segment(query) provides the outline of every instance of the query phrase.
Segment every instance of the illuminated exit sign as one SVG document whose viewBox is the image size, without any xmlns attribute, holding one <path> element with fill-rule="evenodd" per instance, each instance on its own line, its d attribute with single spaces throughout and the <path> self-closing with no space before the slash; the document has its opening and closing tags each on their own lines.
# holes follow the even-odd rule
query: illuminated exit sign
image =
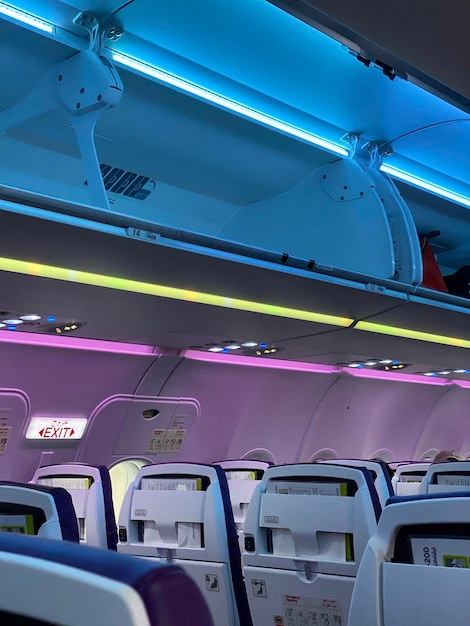
<svg viewBox="0 0 470 626">
<path fill-rule="evenodd" d="M 64 419 L 52 418 L 32 418 L 28 427 L 26 434 L 26 439 L 47 440 L 62 440 L 81 439 L 85 430 L 87 422 L 87 418 L 68 418 Z"/>
</svg>

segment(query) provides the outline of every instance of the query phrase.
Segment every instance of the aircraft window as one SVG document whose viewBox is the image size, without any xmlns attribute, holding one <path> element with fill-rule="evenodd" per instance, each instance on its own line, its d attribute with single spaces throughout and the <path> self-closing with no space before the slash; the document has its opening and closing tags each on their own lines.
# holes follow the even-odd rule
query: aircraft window
<svg viewBox="0 0 470 626">
<path fill-rule="evenodd" d="M 240 457 L 241 459 L 261 461 L 266 462 L 272 465 L 276 465 L 276 460 L 273 454 L 269 450 L 262 448 L 258 448 L 260 449 L 255 449 L 251 450 Z"/>
<path fill-rule="evenodd" d="M 382 461 L 386 463 L 390 463 L 394 461 L 395 460 L 395 456 L 391 450 L 389 449 L 379 449 L 371 455 L 371 460 L 378 461 Z"/>
<path fill-rule="evenodd" d="M 430 449 L 428 450 L 422 454 L 419 460 L 425 462 L 432 462 L 439 451 L 438 449 Z"/>
<path fill-rule="evenodd" d="M 339 456 L 335 449 L 325 448 L 320 450 L 319 450 L 312 455 L 308 460 L 308 462 L 321 461 L 325 460 L 338 459 Z"/>
<path fill-rule="evenodd" d="M 109 469 L 110 479 L 111 479 L 113 503 L 116 519 L 117 522 L 124 497 L 128 487 L 135 479 L 140 468 L 151 463 L 146 459 L 126 459 L 118 462 Z"/>
</svg>

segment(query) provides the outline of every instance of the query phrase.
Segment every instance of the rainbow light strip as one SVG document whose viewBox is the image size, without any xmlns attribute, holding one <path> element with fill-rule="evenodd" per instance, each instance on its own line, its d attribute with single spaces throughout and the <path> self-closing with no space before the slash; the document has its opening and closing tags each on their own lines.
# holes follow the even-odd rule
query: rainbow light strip
<svg viewBox="0 0 470 626">
<path fill-rule="evenodd" d="M 412 339 L 433 343 L 465 348 L 470 348 L 470 340 L 435 334 L 415 330 L 363 321 L 358 321 L 354 328 L 359 330 Z"/>
<path fill-rule="evenodd" d="M 470 348 L 470 340 L 429 333 L 416 330 L 363 321 L 359 321 L 353 325 L 354 320 L 349 318 L 271 304 L 213 294 L 122 278 L 19 260 L 0 257 L 0 270 L 22 274 L 118 290 L 195 303 L 261 314 L 329 325 L 346 328 L 352 326 L 356 330 L 376 333 L 465 348 Z"/>
<path fill-rule="evenodd" d="M 353 322 L 351 318 L 329 315 L 305 310 L 289 308 L 276 305 L 206 293 L 168 286 L 149 283 L 88 272 L 11 259 L 0 257 L 0 270 L 22 274 L 77 283 L 166 298 L 268 315 L 344 327 L 350 326 Z"/>
</svg>

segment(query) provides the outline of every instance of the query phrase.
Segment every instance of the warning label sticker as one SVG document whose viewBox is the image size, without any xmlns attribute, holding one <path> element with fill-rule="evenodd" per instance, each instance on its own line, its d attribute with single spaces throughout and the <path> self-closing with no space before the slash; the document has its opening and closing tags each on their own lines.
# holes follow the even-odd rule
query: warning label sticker
<svg viewBox="0 0 470 626">
<path fill-rule="evenodd" d="M 5 453 L 6 448 L 7 444 L 12 428 L 12 427 L 1 426 L 0 429 L 0 455 Z"/>
<path fill-rule="evenodd" d="M 267 598 L 267 589 L 265 580 L 257 579 L 251 579 L 252 588 L 253 594 L 255 597 L 262 598 Z"/>
<path fill-rule="evenodd" d="M 179 452 L 183 443 L 186 432 L 184 429 L 153 429 L 146 451 L 148 453 L 156 454 L 161 453 L 170 453 Z"/>
<path fill-rule="evenodd" d="M 308 597 L 292 595 L 285 595 L 283 599 L 284 613 L 282 626 L 343 626 L 343 620 L 340 606 L 337 600 L 332 599 Z M 274 616 L 275 619 L 280 616 Z"/>
<path fill-rule="evenodd" d="M 219 592 L 220 590 L 219 584 L 218 577 L 217 575 L 211 575 L 207 574 L 206 576 L 205 574 L 206 587 L 208 591 Z"/>
<path fill-rule="evenodd" d="M 187 417 L 186 415 L 175 415 L 170 425 L 170 428 L 175 429 L 184 429 L 186 425 Z"/>
</svg>

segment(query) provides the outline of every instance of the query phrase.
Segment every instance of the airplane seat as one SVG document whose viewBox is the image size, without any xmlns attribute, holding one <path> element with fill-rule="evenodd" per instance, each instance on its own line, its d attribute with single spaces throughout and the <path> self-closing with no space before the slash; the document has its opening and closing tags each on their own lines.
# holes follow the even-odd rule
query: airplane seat
<svg viewBox="0 0 470 626">
<path fill-rule="evenodd" d="M 270 466 L 267 462 L 243 459 L 239 460 L 228 460 L 215 463 L 214 465 L 219 465 L 224 471 L 226 475 L 234 519 L 239 534 L 243 532 L 246 514 L 250 500 L 256 487 L 259 483 L 266 469 Z"/>
<path fill-rule="evenodd" d="M 97 548 L 32 537 L 20 536 L 15 533 L 0 533 L 0 567 L 3 573 L 0 588 L 0 622 L 15 626 L 57 624 L 71 626 L 102 626 L 108 624 L 123 626 L 214 626 L 208 608 L 195 584 L 180 567 L 136 558 Z"/>
<path fill-rule="evenodd" d="M 379 499 L 369 470 L 364 468 L 316 463 L 271 467 L 267 469 L 251 500 L 245 523 L 245 549 L 242 557 L 244 574 L 253 622 L 255 626 L 270 624 L 345 624 L 356 573 L 365 546 L 376 529 L 381 510 Z"/>
<path fill-rule="evenodd" d="M 67 491 L 61 488 L 2 481 L 0 485 L 0 531 L 18 534 L 35 535 L 42 537 L 79 543 L 79 531 L 75 512 L 71 496 Z"/>
<path fill-rule="evenodd" d="M 466 491 L 470 490 L 470 461 L 449 461 L 447 462 L 430 464 L 428 469 L 420 485 L 419 493 L 436 493 L 462 491 Z"/>
<path fill-rule="evenodd" d="M 470 493 L 455 492 L 446 494 L 421 494 L 413 496 L 394 496 L 383 512 L 376 532 L 367 545 L 359 568 L 350 607 L 348 626 L 395 626 L 405 624 L 417 626 L 441 626 L 445 624 L 459 624 L 468 622 L 468 601 L 464 591 L 470 583 L 470 526 L 468 522 L 470 515 Z"/>
<path fill-rule="evenodd" d="M 119 552 L 157 559 L 178 564 L 193 578 L 210 608 L 214 623 L 226 626 L 252 626 L 241 567 L 241 556 L 225 472 L 221 467 L 192 463 L 165 463 L 142 467 L 126 493 L 119 518 Z"/>
<path fill-rule="evenodd" d="M 423 479 L 430 466 L 430 463 L 423 463 L 418 462 L 414 463 L 404 463 L 397 466 L 395 473 L 392 479 L 392 484 L 395 494 L 399 496 L 411 495 L 415 495 L 419 493 L 420 486 Z"/>
<path fill-rule="evenodd" d="M 81 543 L 112 550 L 117 550 L 117 530 L 112 497 L 111 483 L 108 468 L 103 465 L 97 466 L 75 463 L 64 464 L 41 467 L 37 469 L 31 482 L 35 484 L 64 488 L 70 493 L 76 513 L 79 529 Z"/>
<path fill-rule="evenodd" d="M 395 495 L 393 488 L 388 465 L 383 461 L 379 461 L 355 459 L 337 459 L 333 460 L 317 461 L 324 463 L 354 467 L 364 467 L 371 472 L 374 483 L 382 509 L 385 506 L 389 498 Z"/>
</svg>

